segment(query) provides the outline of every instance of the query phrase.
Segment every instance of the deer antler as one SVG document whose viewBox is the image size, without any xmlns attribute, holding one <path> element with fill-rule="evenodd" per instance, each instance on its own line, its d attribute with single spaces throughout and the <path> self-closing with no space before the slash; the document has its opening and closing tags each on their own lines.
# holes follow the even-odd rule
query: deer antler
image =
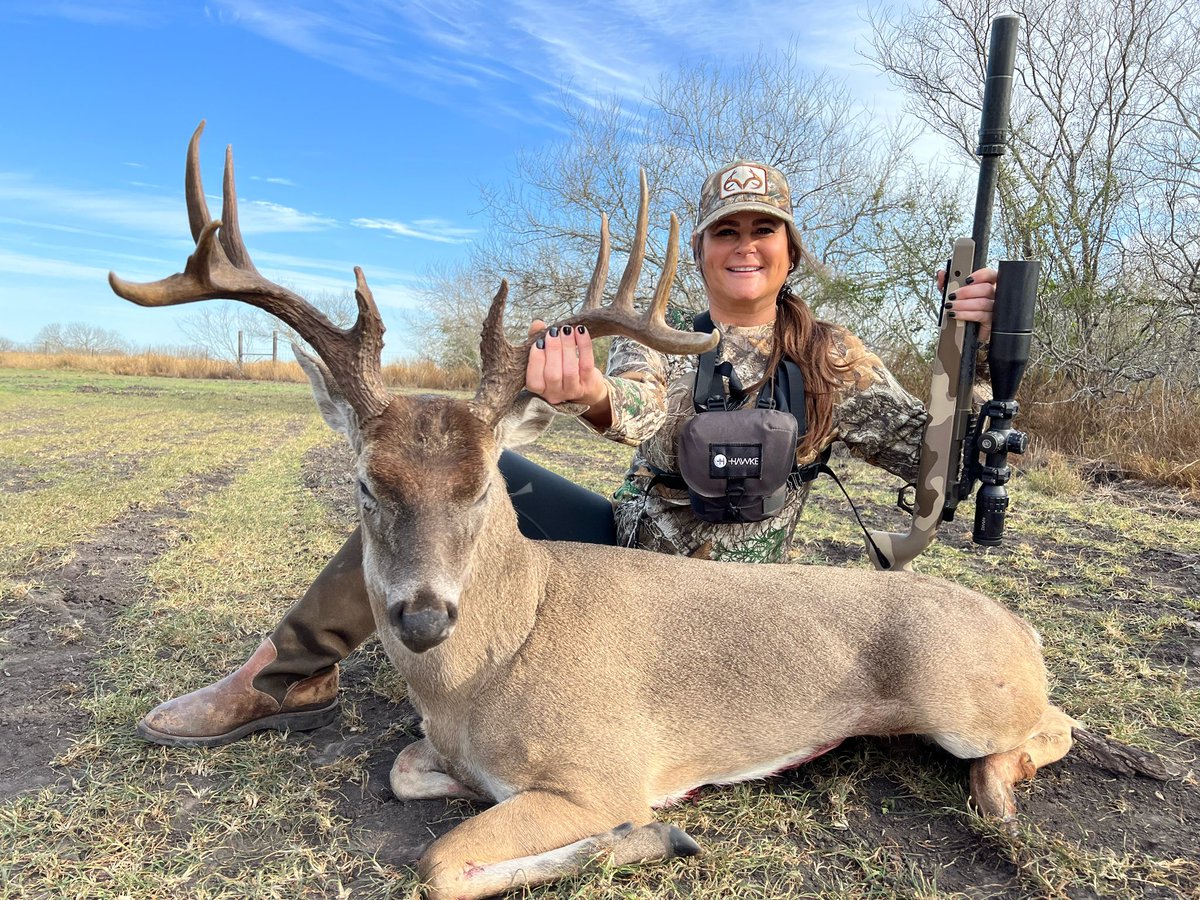
<svg viewBox="0 0 1200 900">
<path fill-rule="evenodd" d="M 672 212 L 666 255 L 651 304 L 640 314 L 635 311 L 633 301 L 644 258 L 648 226 L 648 188 L 644 169 L 640 174 L 640 201 L 634 240 L 613 302 L 607 307 L 601 307 L 602 294 L 607 280 L 610 246 L 607 215 L 601 217 L 600 247 L 594 272 L 580 313 L 555 324 L 577 324 L 586 326 L 594 337 L 623 335 L 662 352 L 683 355 L 696 355 L 712 348 L 720 338 L 717 334 L 678 331 L 666 324 L 665 313 L 678 261 L 678 219 Z M 485 321 L 481 338 L 482 379 L 472 405 L 478 415 L 493 426 L 508 410 L 524 385 L 526 365 L 531 347 L 546 331 L 533 334 L 522 347 L 514 345 L 504 336 L 503 317 L 508 290 L 507 281 L 502 281 Z"/>
<path fill-rule="evenodd" d="M 302 297 L 263 277 L 254 266 L 240 234 L 231 146 L 227 148 L 224 173 L 222 219 L 212 221 L 205 200 L 199 164 L 199 141 L 206 122 L 201 121 L 188 144 L 185 187 L 189 224 L 197 250 L 188 258 L 184 271 L 152 283 L 125 282 L 110 271 L 109 283 L 116 294 L 139 305 L 150 307 L 168 306 L 210 299 L 231 299 L 249 303 L 283 320 L 311 345 L 327 366 L 352 407 L 363 421 L 379 415 L 390 400 L 380 372 L 384 325 L 361 268 L 355 267 L 358 317 L 352 329 L 340 329 Z"/>
</svg>

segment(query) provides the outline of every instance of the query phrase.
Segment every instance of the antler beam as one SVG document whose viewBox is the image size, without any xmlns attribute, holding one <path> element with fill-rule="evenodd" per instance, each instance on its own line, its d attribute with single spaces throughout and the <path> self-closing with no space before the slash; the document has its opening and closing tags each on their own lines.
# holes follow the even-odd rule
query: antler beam
<svg viewBox="0 0 1200 900">
<path fill-rule="evenodd" d="M 380 372 L 384 325 L 361 268 L 355 268 L 358 315 L 353 328 L 339 329 L 321 312 L 302 297 L 262 276 L 253 265 L 239 229 L 232 149 L 227 147 L 224 173 L 222 219 L 212 220 L 207 207 L 199 165 L 199 141 L 206 122 L 201 121 L 189 143 L 186 166 L 185 191 L 189 224 L 197 249 L 189 256 L 184 271 L 152 283 L 130 283 L 109 272 L 109 283 L 117 295 L 145 307 L 161 307 L 212 299 L 233 299 L 256 306 L 286 322 L 318 352 L 362 422 L 379 415 L 390 400 Z"/>
</svg>

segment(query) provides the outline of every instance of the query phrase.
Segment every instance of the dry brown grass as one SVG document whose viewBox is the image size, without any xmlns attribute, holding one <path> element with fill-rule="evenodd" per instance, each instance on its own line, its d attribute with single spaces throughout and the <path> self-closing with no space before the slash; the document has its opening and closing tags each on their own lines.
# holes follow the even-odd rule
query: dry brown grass
<svg viewBox="0 0 1200 900">
<path fill-rule="evenodd" d="M 446 390 L 471 390 L 479 384 L 479 374 L 469 366 L 458 366 L 452 369 L 443 369 L 431 360 L 417 360 L 415 361 L 402 361 L 384 366 L 383 375 L 386 383 L 401 386 Z"/>
<path fill-rule="evenodd" d="M 1033 437 L 1035 454 L 1065 455 L 1082 468 L 1099 465 L 1149 483 L 1176 487 L 1200 499 L 1200 431 L 1192 423 L 1195 400 L 1158 382 L 1146 383 L 1105 401 L 1075 398 L 1073 388 L 1034 370 L 1028 373 L 1019 392 L 1023 410 L 1017 424 Z M 13 368 L 66 369 L 136 377 L 155 376 L 212 379 L 302 382 L 306 381 L 297 363 L 261 361 L 246 364 L 241 371 L 231 362 L 153 352 L 124 355 L 55 354 L 9 351 L 0 353 L 0 365 Z M 383 367 L 384 381 L 391 386 L 440 390 L 471 390 L 478 382 L 477 372 L 464 365 L 448 371 L 429 360 L 400 361 Z M 914 354 L 889 359 L 888 365 L 907 389 L 924 400 L 928 394 L 928 365 Z M 1034 462 L 1038 457 L 1031 453 L 1026 462 Z"/>
<path fill-rule="evenodd" d="M 1017 395 L 1022 409 L 1016 425 L 1031 435 L 1032 447 L 1026 463 L 1062 456 L 1070 459 L 1075 468 L 1087 471 L 1102 468 L 1148 483 L 1178 488 L 1200 500 L 1200 432 L 1192 423 L 1197 399 L 1157 381 L 1143 383 L 1109 399 L 1080 398 L 1076 389 L 1035 369 L 1026 374 Z M 887 363 L 906 389 L 923 399 L 928 399 L 928 365 L 914 354 L 890 359 Z"/>
<path fill-rule="evenodd" d="M 234 363 L 200 357 L 182 356 L 152 351 L 134 354 L 39 353 L 19 351 L 0 352 L 0 366 L 27 369 L 87 371 L 113 375 L 144 377 L 152 376 L 209 379 L 233 379 L 263 381 L 304 382 L 305 377 L 297 363 L 263 361 L 246 363 L 240 371 Z M 385 383 L 394 386 L 447 390 L 468 390 L 478 383 L 478 375 L 467 366 L 446 371 L 430 360 L 396 362 L 382 367 Z"/>
<path fill-rule="evenodd" d="M 1200 499 L 1200 432 L 1194 426 L 1195 398 L 1155 381 L 1135 386 L 1127 392 L 1102 401 L 1091 398 L 1078 399 L 1068 387 L 1051 379 L 1037 379 L 1036 374 L 1022 390 L 1026 397 L 1023 427 L 1038 438 L 1042 445 L 1083 462 L 1085 468 L 1101 466 L 1148 483 L 1176 487 Z"/>
</svg>

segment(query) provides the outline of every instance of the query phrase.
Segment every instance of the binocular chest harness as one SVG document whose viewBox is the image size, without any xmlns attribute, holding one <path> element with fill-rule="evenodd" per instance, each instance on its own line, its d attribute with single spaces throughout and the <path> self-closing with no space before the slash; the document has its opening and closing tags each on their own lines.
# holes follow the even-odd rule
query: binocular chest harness
<svg viewBox="0 0 1200 900">
<path fill-rule="evenodd" d="M 676 450 L 681 475 L 654 470 L 653 483 L 687 491 L 692 510 L 701 520 L 717 523 L 757 522 L 776 516 L 783 509 L 789 488 L 813 480 L 821 471 L 833 475 L 827 464 L 830 448 L 808 465 L 796 466 L 796 447 L 807 431 L 803 373 L 795 363 L 785 359 L 767 375 L 754 406 L 744 407 L 748 394 L 729 361 L 718 363 L 719 346 L 699 356 L 693 393 L 695 416 L 681 429 Z M 710 334 L 715 327 L 707 310 L 693 317 L 693 330 Z"/>
</svg>

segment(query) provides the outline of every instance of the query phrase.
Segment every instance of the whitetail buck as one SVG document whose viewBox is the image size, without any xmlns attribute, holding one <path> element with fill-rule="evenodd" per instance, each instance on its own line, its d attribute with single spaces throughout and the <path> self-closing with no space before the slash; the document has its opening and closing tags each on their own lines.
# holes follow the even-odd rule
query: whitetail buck
<svg viewBox="0 0 1200 900">
<path fill-rule="evenodd" d="M 109 279 L 118 295 L 148 307 L 218 298 L 244 300 L 281 318 L 313 345 L 324 364 L 301 355 L 324 419 L 347 436 L 356 454 L 366 583 L 382 642 L 406 681 L 426 736 L 400 752 L 390 777 L 397 798 L 480 797 L 497 802 L 430 845 L 418 871 L 433 898 L 475 898 L 572 874 L 601 851 L 618 865 L 699 851 L 681 830 L 655 822 L 653 811 L 705 784 L 757 779 L 802 763 L 857 735 L 922 734 L 971 764 L 971 796 L 983 813 L 1007 819 L 1015 815 L 1013 784 L 1067 753 L 1074 721 L 1049 703 L 1038 637 L 1031 627 L 992 599 L 942 580 L 912 573 L 705 561 L 593 545 L 531 541 L 522 536 L 496 462 L 502 448 L 524 441 L 550 411 L 522 392 L 528 345 L 516 347 L 503 337 L 504 283 L 483 326 L 481 385 L 473 400 L 389 396 L 380 373 L 383 324 L 360 269 L 356 269 L 359 318 L 352 329 L 340 330 L 300 297 L 259 275 L 239 234 L 231 154 L 226 157 L 223 218 L 214 222 L 206 207 L 198 166 L 200 124 L 189 147 L 185 193 L 196 249 L 182 273 L 148 285 Z M 710 335 L 672 331 L 662 318 L 677 262 L 677 224 L 673 217 L 668 254 L 650 310 L 637 317 L 632 302 L 646 236 L 647 202 L 644 187 L 635 245 L 612 307 L 599 307 L 607 272 L 607 225 L 602 223 L 602 250 L 581 314 L 567 321 L 586 324 L 594 336 L 622 333 L 665 352 L 693 354 L 706 348 Z"/>
</svg>

